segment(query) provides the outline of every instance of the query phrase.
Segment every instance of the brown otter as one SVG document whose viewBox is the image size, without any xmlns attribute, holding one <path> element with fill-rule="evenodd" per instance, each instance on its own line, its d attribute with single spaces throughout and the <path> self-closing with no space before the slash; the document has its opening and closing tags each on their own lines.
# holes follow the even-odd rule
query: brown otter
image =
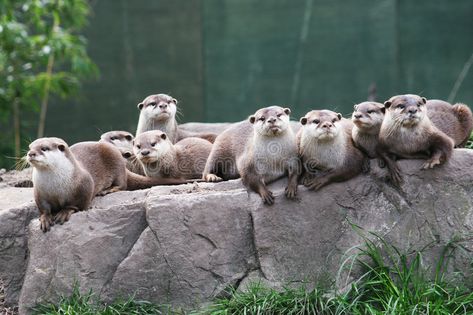
<svg viewBox="0 0 473 315">
<path fill-rule="evenodd" d="M 237 123 L 230 127 L 217 137 L 207 161 L 203 176 L 205 181 L 214 181 L 232 179 L 241 177 L 243 184 L 259 194 L 265 203 L 271 205 L 274 201 L 273 193 L 267 189 L 267 184 L 288 174 L 288 185 L 285 192 L 287 198 L 294 199 L 297 193 L 297 180 L 300 170 L 295 135 L 290 127 L 289 120 L 290 109 L 277 106 L 272 106 L 260 109 L 246 121 Z"/>
<path fill-rule="evenodd" d="M 352 115 L 352 121 L 354 125 L 352 131 L 352 138 L 355 146 L 368 156 L 370 158 L 376 158 L 376 148 L 378 141 L 379 131 L 384 118 L 385 108 L 383 104 L 375 102 L 363 102 L 354 106 L 354 111 Z"/>
<path fill-rule="evenodd" d="M 137 159 L 133 152 L 133 142 L 134 138 L 132 134 L 126 131 L 110 131 L 101 135 L 99 142 L 105 142 L 109 143 L 113 145 L 121 152 L 122 156 L 126 161 L 127 169 L 134 173 L 145 175 L 141 165 Z"/>
<path fill-rule="evenodd" d="M 209 141 L 199 138 L 192 137 L 186 138 L 172 145 L 172 143 L 164 132 L 157 130 L 153 130 L 142 133 L 136 137 L 134 145 L 134 152 L 142 166 L 146 175 L 150 177 L 165 177 L 194 179 L 201 178 L 205 165 L 207 159 L 211 150 L 212 145 Z"/>
<path fill-rule="evenodd" d="M 297 135 L 297 141 L 304 171 L 302 178 L 302 183 L 310 189 L 317 190 L 332 182 L 338 182 L 347 180 L 359 174 L 362 170 L 364 159 L 362 152 L 354 146 L 351 137 L 351 130 L 353 126 L 349 120 L 342 118 L 341 114 L 328 110 L 312 110 L 299 120 L 302 126 Z"/>
<path fill-rule="evenodd" d="M 448 136 L 453 139 L 456 147 L 463 147 L 467 142 L 473 128 L 473 119 L 471 111 L 468 106 L 460 103 L 453 105 L 441 100 L 427 100 L 426 105 L 427 111 L 427 115 L 434 125 Z M 352 131 L 352 135 L 355 145 L 359 148 L 371 158 L 376 157 L 375 149 L 378 142 L 379 131 L 384 117 L 385 108 L 383 104 L 371 102 L 364 102 L 356 105 L 352 116 L 352 120 L 355 125 Z"/>
<path fill-rule="evenodd" d="M 198 133 L 187 131 L 180 129 L 176 121 L 177 103 L 178 103 L 176 99 L 166 94 L 157 94 L 148 96 L 136 106 L 140 109 L 140 114 L 136 134 L 136 136 L 146 131 L 155 130 L 160 130 L 167 134 L 167 135 L 173 144 L 187 137 L 197 137 L 205 139 L 213 143 L 217 135 L 213 133 Z"/>
<path fill-rule="evenodd" d="M 390 179 L 394 185 L 399 186 L 402 182 L 402 178 L 398 167 L 395 161 L 396 158 L 414 158 L 427 159 L 421 169 L 433 168 L 436 165 L 445 163 L 450 157 L 452 153 L 454 144 L 453 140 L 436 127 L 427 116 L 426 99 L 417 95 L 407 94 L 392 97 L 384 103 L 386 110 L 384 119 L 380 129 L 378 146 L 376 150 L 377 154 L 386 164 L 390 173 Z"/>
<path fill-rule="evenodd" d="M 87 209 L 95 195 L 102 195 L 120 190 L 133 190 L 147 188 L 155 185 L 166 184 L 181 184 L 187 181 L 171 179 L 156 179 L 144 177 L 133 173 L 126 169 L 126 164 L 118 149 L 108 143 L 90 142 L 82 142 L 69 147 L 65 141 L 59 138 L 40 138 L 30 144 L 26 159 L 33 168 L 32 181 L 33 179 L 35 200 L 40 212 L 40 227 L 46 233 L 55 222 L 62 224 L 75 212 Z"/>
<path fill-rule="evenodd" d="M 440 100 L 427 100 L 426 106 L 427 108 L 427 115 L 437 128 L 453 139 L 456 147 L 464 147 L 469 138 L 473 128 L 473 116 L 469 107 L 465 104 L 459 103 L 452 105 L 450 103 Z"/>
</svg>

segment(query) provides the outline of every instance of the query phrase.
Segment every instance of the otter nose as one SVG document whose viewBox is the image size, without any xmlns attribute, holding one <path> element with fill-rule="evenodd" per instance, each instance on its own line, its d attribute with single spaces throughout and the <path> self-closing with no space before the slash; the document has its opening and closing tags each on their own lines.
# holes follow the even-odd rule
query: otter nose
<svg viewBox="0 0 473 315">
<path fill-rule="evenodd" d="M 410 108 L 408 111 L 409 113 L 414 114 L 417 112 L 417 108 L 413 107 L 414 108 Z"/>
<path fill-rule="evenodd" d="M 167 108 L 167 104 L 163 103 L 160 103 L 158 107 L 161 109 L 166 109 Z"/>
<path fill-rule="evenodd" d="M 362 116 L 362 114 L 357 114 L 359 113 L 355 114 L 354 113 L 354 117 L 357 119 L 361 118 Z"/>
<path fill-rule="evenodd" d="M 27 153 L 29 157 L 35 157 L 36 155 L 36 153 L 31 151 L 30 151 Z"/>
<path fill-rule="evenodd" d="M 327 129 L 332 127 L 334 125 L 330 122 L 324 122 L 321 127 Z"/>
<path fill-rule="evenodd" d="M 141 155 L 144 156 L 146 156 L 150 154 L 150 151 L 148 150 L 143 150 L 142 152 L 141 150 Z"/>
<path fill-rule="evenodd" d="M 274 117 L 269 117 L 267 121 L 268 123 L 273 124 L 276 120 L 276 118 Z"/>
<path fill-rule="evenodd" d="M 131 157 L 133 155 L 129 152 L 125 152 L 121 155 L 126 159 L 127 159 Z"/>
</svg>

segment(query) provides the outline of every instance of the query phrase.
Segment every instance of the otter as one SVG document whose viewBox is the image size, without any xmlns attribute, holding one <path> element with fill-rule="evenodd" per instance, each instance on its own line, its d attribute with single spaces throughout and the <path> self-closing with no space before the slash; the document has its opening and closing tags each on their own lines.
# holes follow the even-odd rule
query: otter
<svg viewBox="0 0 473 315">
<path fill-rule="evenodd" d="M 353 126 L 349 120 L 342 118 L 342 115 L 329 110 L 312 110 L 299 120 L 302 126 L 297 135 L 298 146 L 304 172 L 302 179 L 302 183 L 310 189 L 317 190 L 333 182 L 339 182 L 347 180 L 361 173 L 365 159 L 363 153 L 353 145 L 351 134 Z"/>
<path fill-rule="evenodd" d="M 467 105 L 461 103 L 457 103 L 453 105 L 447 102 L 440 100 L 427 100 L 426 104 L 427 111 L 427 115 L 435 126 L 444 133 L 453 139 L 455 146 L 460 148 L 465 146 L 470 136 L 473 129 L 473 115 L 470 109 Z"/>
<path fill-rule="evenodd" d="M 49 231 L 54 222 L 62 224 L 68 220 L 74 212 L 84 210 L 88 208 L 94 196 L 103 195 L 120 190 L 132 190 L 148 188 L 155 185 L 174 184 L 182 184 L 188 181 L 173 179 L 157 179 L 144 177 L 133 173 L 126 169 L 126 162 L 122 157 L 119 150 L 110 144 L 102 142 L 82 142 L 69 147 L 63 139 L 57 138 L 39 138 L 30 144 L 26 159 L 33 168 L 32 179 L 34 186 L 34 198 L 40 212 L 40 227 L 44 232 Z"/>
<path fill-rule="evenodd" d="M 150 177 L 164 177 L 194 179 L 201 178 L 205 165 L 207 159 L 211 151 L 212 145 L 209 141 L 199 138 L 192 137 L 186 138 L 172 145 L 172 143 L 164 132 L 157 130 L 153 130 L 142 133 L 136 137 L 134 144 L 134 152 L 142 166 L 146 175 Z"/>
<path fill-rule="evenodd" d="M 203 179 L 207 181 L 215 181 L 233 179 L 241 177 L 244 185 L 259 194 L 265 204 L 272 205 L 275 197 L 266 185 L 286 175 L 288 176 L 288 184 L 285 190 L 285 194 L 288 199 L 294 199 L 297 194 L 297 182 L 300 171 L 295 135 L 289 122 L 290 109 L 277 106 L 270 106 L 259 110 L 247 120 L 234 124 L 217 137 L 211 151 L 204 170 Z"/>
<path fill-rule="evenodd" d="M 379 141 L 376 150 L 377 154 L 387 165 L 391 182 L 398 188 L 403 181 L 398 167 L 395 161 L 396 158 L 415 158 L 426 159 L 426 162 L 422 165 L 422 169 L 427 169 L 445 163 L 450 157 L 453 151 L 454 141 L 434 125 L 427 115 L 426 98 L 411 94 L 392 96 L 384 105 L 386 110 L 384 119 L 381 125 L 379 136 Z"/>
<path fill-rule="evenodd" d="M 109 143 L 113 145 L 121 152 L 122 156 L 126 161 L 126 165 L 127 169 L 136 174 L 145 175 L 142 167 L 133 152 L 133 142 L 134 138 L 132 134 L 126 131 L 110 131 L 101 135 L 99 142 L 105 142 Z"/>
<path fill-rule="evenodd" d="M 385 108 L 383 104 L 375 102 L 363 102 L 354 106 L 354 111 L 352 115 L 352 121 L 354 125 L 352 131 L 352 138 L 355 146 L 368 156 L 370 158 L 376 158 L 376 148 L 378 141 L 379 131 L 384 118 Z"/>
<path fill-rule="evenodd" d="M 213 133 L 198 133 L 182 130 L 178 125 L 176 120 L 177 104 L 178 103 L 176 99 L 166 94 L 155 94 L 147 96 L 142 102 L 140 102 L 137 106 L 140 111 L 139 119 L 136 134 L 136 136 L 144 132 L 152 130 L 161 130 L 167 135 L 173 144 L 187 137 L 200 137 L 213 143 L 217 135 Z"/>
<path fill-rule="evenodd" d="M 460 103 L 453 105 L 441 100 L 427 100 L 426 105 L 427 111 L 427 115 L 434 125 L 448 136 L 453 139 L 456 147 L 464 147 L 469 138 L 473 128 L 473 116 L 468 106 Z M 371 158 L 376 158 L 376 146 L 378 142 L 379 131 L 384 118 L 385 108 L 383 104 L 372 102 L 365 102 L 355 105 L 352 120 L 355 125 L 352 131 L 352 137 L 356 146 Z"/>
</svg>

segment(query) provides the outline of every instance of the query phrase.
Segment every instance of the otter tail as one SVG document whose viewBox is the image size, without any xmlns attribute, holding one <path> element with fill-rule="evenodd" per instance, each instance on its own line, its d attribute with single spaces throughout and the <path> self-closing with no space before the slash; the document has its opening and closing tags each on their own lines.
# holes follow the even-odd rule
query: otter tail
<svg viewBox="0 0 473 315">
<path fill-rule="evenodd" d="M 136 190 L 149 188 L 153 186 L 160 185 L 176 185 L 190 183 L 196 181 L 202 181 L 200 180 L 187 180 L 183 179 L 165 178 L 155 178 L 143 176 L 134 173 L 127 170 L 127 190 Z"/>
<path fill-rule="evenodd" d="M 468 140 L 473 129 L 473 116 L 472 112 L 468 106 L 462 103 L 457 103 L 453 105 L 453 109 L 457 118 L 458 118 L 463 130 L 465 131 L 465 137 L 463 141 L 456 147 L 464 147 L 466 144 Z"/>
</svg>

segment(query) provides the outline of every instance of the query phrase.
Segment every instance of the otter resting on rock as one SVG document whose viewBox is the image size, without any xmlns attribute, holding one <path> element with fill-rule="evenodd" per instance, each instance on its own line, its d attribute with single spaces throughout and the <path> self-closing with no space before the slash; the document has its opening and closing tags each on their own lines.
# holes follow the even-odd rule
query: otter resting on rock
<svg viewBox="0 0 473 315">
<path fill-rule="evenodd" d="M 427 169 L 445 163 L 450 157 L 453 151 L 454 141 L 448 136 L 440 130 L 432 123 L 427 114 L 426 99 L 417 95 L 407 94 L 392 97 L 384 103 L 386 110 L 385 116 L 379 132 L 379 142 L 376 150 L 377 154 L 387 165 L 390 175 L 390 179 L 395 186 L 399 187 L 403 180 L 396 162 L 396 158 L 402 158 L 425 159 L 422 169 Z"/>
<path fill-rule="evenodd" d="M 69 147 L 65 141 L 59 138 L 40 138 L 31 143 L 26 157 L 28 162 L 33 168 L 32 179 L 34 187 L 34 197 L 40 213 L 40 228 L 46 233 L 54 223 L 62 224 L 68 220 L 74 212 L 84 210 L 88 208 L 95 195 L 102 195 L 121 190 L 132 190 L 148 188 L 155 185 L 174 184 L 182 184 L 188 181 L 169 179 L 157 179 L 144 177 L 133 173 L 126 169 L 126 163 L 118 149 L 108 143 L 92 142 L 82 142 Z"/>
</svg>

